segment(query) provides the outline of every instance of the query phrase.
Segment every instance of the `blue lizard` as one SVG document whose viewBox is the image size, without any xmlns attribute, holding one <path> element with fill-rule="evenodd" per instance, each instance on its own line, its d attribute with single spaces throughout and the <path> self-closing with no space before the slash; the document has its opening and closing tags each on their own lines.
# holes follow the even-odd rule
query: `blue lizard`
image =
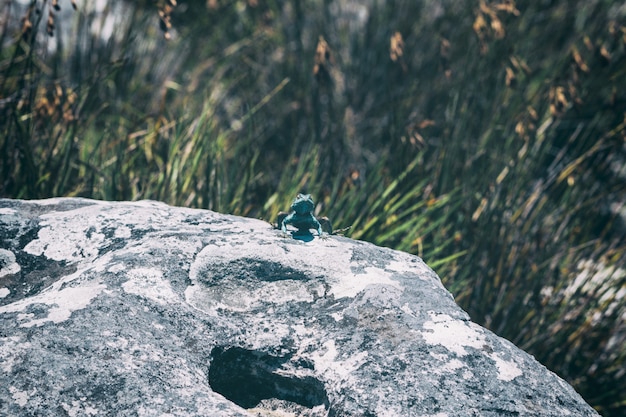
<svg viewBox="0 0 626 417">
<path fill-rule="evenodd" d="M 323 231 L 322 226 L 318 220 L 313 214 L 314 204 L 313 200 L 310 194 L 298 194 L 291 206 L 291 213 L 286 216 L 278 223 L 284 236 L 288 233 L 286 227 L 289 223 L 298 229 L 296 234 L 303 234 L 310 233 L 310 229 L 315 229 L 320 237 L 327 235 Z"/>
</svg>

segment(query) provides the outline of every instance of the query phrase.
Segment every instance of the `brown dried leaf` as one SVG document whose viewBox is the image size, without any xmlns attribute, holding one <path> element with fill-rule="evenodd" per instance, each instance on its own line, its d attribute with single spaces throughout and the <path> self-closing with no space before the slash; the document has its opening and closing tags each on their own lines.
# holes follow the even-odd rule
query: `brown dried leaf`
<svg viewBox="0 0 626 417">
<path fill-rule="evenodd" d="M 450 47 L 451 45 L 448 39 L 444 38 L 442 38 L 440 44 L 440 55 L 445 58 L 449 58 Z"/>
<path fill-rule="evenodd" d="M 390 56 L 391 60 L 395 62 L 403 56 L 404 52 L 404 42 L 401 33 L 396 31 L 390 38 Z"/>
<path fill-rule="evenodd" d="M 47 21 L 47 32 L 50 37 L 54 36 L 55 22 L 55 20 L 54 22 L 55 17 L 53 13 L 50 9 Z"/>
<path fill-rule="evenodd" d="M 494 13 L 493 11 L 487 4 L 484 0 L 480 0 L 479 3 L 479 7 L 481 12 L 486 14 L 491 15 Z"/>
<path fill-rule="evenodd" d="M 28 19 L 24 19 L 23 22 L 21 31 L 24 36 L 31 32 L 32 26 L 32 22 Z"/>
<path fill-rule="evenodd" d="M 600 48 L 599 53 L 607 62 L 610 62 L 611 60 L 611 55 L 610 53 L 605 46 L 606 45 L 602 45 Z"/>
<path fill-rule="evenodd" d="M 159 19 L 159 25 L 164 34 L 164 38 L 167 40 L 171 39 L 171 35 L 168 31 L 172 28 L 171 19 L 171 14 L 174 8 L 178 3 L 174 0 L 168 0 L 167 3 L 161 5 L 158 11 Z"/>
<path fill-rule="evenodd" d="M 511 14 L 515 16 L 519 16 L 520 15 L 520 11 L 516 8 L 515 1 L 513 0 L 505 0 L 501 3 L 493 5 L 493 9 L 498 11 L 502 11 Z"/>
<path fill-rule="evenodd" d="M 526 74 L 530 74 L 531 73 L 531 69 L 530 68 L 524 60 L 518 57 L 512 56 L 511 55 L 510 60 L 514 67 L 525 72 Z"/>
<path fill-rule="evenodd" d="M 411 145 L 418 147 L 423 147 L 427 144 L 426 143 L 423 137 L 419 132 L 415 131 L 412 131 L 410 137 L 410 141 Z"/>
<path fill-rule="evenodd" d="M 582 104 L 582 101 L 579 95 L 575 85 L 572 83 L 568 83 L 568 90 L 569 94 L 573 101 L 577 104 Z"/>
<path fill-rule="evenodd" d="M 477 221 L 480 217 L 483 211 L 484 211 L 487 206 L 488 201 L 487 198 L 482 198 L 480 203 L 472 215 L 472 221 Z"/>
<path fill-rule="evenodd" d="M 569 104 L 569 102 L 565 95 L 565 88 L 561 86 L 551 88 L 549 93 L 550 107 L 549 105 L 551 114 L 556 116 L 561 115 L 566 108 Z"/>
<path fill-rule="evenodd" d="M 318 42 L 314 58 L 314 63 L 313 74 L 317 76 L 324 72 L 328 72 L 327 65 L 331 62 L 332 58 L 331 50 L 328 44 L 323 37 L 324 36 L 319 36 Z"/>
<path fill-rule="evenodd" d="M 504 38 L 504 37 L 506 33 L 504 29 L 504 27 L 500 19 L 496 16 L 492 16 L 491 27 L 493 29 L 495 38 L 500 39 Z"/>
<path fill-rule="evenodd" d="M 507 87 L 514 87 L 516 83 L 517 78 L 514 72 L 510 67 L 506 67 L 505 69 L 506 73 L 505 79 L 505 83 Z"/>
<path fill-rule="evenodd" d="M 481 40 L 484 36 L 484 32 L 487 26 L 486 21 L 483 14 L 479 13 L 476 17 L 476 18 L 473 24 L 473 30 Z"/>
<path fill-rule="evenodd" d="M 419 123 L 418 126 L 421 130 L 422 129 L 432 126 L 435 126 L 436 124 L 435 120 L 427 119 Z"/>
<path fill-rule="evenodd" d="M 574 59 L 574 60 L 580 69 L 585 72 L 589 72 L 589 68 L 583 59 L 580 53 L 576 47 L 573 47 L 572 51 L 572 55 Z"/>
</svg>

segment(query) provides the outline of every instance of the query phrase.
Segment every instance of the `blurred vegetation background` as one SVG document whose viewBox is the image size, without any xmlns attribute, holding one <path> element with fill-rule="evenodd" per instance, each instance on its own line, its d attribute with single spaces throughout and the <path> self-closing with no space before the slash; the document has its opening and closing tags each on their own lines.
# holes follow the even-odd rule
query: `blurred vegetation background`
<svg viewBox="0 0 626 417">
<path fill-rule="evenodd" d="M 174 204 L 273 220 L 301 190 L 315 195 L 317 214 L 329 216 L 336 228 L 349 227 L 348 236 L 417 254 L 433 267 L 472 319 L 514 342 L 572 384 L 604 416 L 626 415 L 626 230 L 624 226 L 626 187 L 626 2 L 602 0 L 290 0 L 84 1 L 25 0 L 4 2 L 0 9 L 0 197 L 33 199 L 57 196 L 80 196 L 108 200 L 154 199 Z"/>
</svg>

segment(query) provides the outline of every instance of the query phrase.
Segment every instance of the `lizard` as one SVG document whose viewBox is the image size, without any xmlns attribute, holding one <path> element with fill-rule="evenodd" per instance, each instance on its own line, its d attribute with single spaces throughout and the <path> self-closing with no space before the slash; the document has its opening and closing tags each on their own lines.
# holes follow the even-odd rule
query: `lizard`
<svg viewBox="0 0 626 417">
<path fill-rule="evenodd" d="M 280 212 L 278 215 L 278 226 L 281 230 L 283 235 L 286 236 L 287 232 L 286 226 L 290 224 L 297 228 L 296 234 L 301 235 L 310 233 L 310 229 L 316 230 L 319 237 L 324 238 L 332 233 L 332 226 L 328 218 L 322 218 L 318 219 L 313 215 L 314 202 L 310 194 L 298 194 L 291 205 L 291 213 Z"/>
</svg>

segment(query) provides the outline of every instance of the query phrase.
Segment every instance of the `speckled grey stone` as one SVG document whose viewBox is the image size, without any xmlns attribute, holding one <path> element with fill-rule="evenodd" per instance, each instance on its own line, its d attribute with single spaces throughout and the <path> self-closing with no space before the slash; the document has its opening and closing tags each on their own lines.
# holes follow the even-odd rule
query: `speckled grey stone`
<svg viewBox="0 0 626 417">
<path fill-rule="evenodd" d="M 435 274 L 419 257 L 340 237 L 302 241 L 283 238 L 265 222 L 151 202 L 118 203 L 76 199 L 53 199 L 37 201 L 0 200 L 0 415 L 21 416 L 433 416 L 597 416 L 596 412 L 565 382 L 509 342 L 471 322 Z"/>
</svg>

